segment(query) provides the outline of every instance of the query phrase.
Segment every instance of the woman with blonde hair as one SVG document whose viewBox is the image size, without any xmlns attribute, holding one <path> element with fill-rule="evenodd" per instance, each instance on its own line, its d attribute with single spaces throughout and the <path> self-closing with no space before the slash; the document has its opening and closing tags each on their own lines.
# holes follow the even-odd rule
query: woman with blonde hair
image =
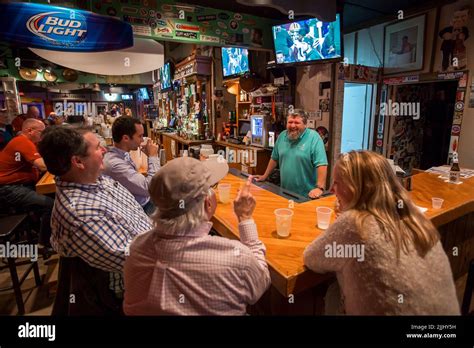
<svg viewBox="0 0 474 348">
<path fill-rule="evenodd" d="M 332 192 L 336 194 L 342 214 L 337 219 L 324 233 L 307 247 L 304 253 L 304 262 L 309 269 L 320 273 L 335 272 L 337 277 L 346 314 L 357 315 L 456 315 L 460 314 L 451 268 L 435 227 L 412 202 L 407 192 L 401 185 L 388 161 L 381 155 L 368 151 L 352 151 L 341 156 L 334 167 Z"/>
</svg>

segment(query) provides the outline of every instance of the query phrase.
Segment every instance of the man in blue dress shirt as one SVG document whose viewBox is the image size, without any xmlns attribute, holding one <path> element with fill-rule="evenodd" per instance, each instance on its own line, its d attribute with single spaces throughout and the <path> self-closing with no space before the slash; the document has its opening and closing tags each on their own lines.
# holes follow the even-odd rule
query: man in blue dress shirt
<svg viewBox="0 0 474 348">
<path fill-rule="evenodd" d="M 148 215 L 154 212 L 154 206 L 150 199 L 148 188 L 153 176 L 160 168 L 160 163 L 158 155 L 159 147 L 149 139 L 146 144 L 142 149 L 143 153 L 148 156 L 148 166 L 146 176 L 140 173 L 130 156 L 130 151 L 136 151 L 144 140 L 144 128 L 141 122 L 137 119 L 125 116 L 122 116 L 116 119 L 112 127 L 112 136 L 115 143 L 104 156 L 104 174 L 108 175 L 119 182 L 129 190 Z"/>
</svg>

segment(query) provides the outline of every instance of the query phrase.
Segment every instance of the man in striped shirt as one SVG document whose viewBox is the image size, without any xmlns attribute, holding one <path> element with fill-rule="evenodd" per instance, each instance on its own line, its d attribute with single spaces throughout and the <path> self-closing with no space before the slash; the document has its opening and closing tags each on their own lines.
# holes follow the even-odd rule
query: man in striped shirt
<svg viewBox="0 0 474 348">
<path fill-rule="evenodd" d="M 78 257 L 93 267 L 108 272 L 110 281 L 109 287 L 120 299 L 123 291 L 123 281 L 122 277 L 123 267 L 129 244 L 134 236 L 146 231 L 152 227 L 150 220 L 132 194 L 119 183 L 107 176 L 102 176 L 104 148 L 100 144 L 98 139 L 91 131 L 60 127 L 51 127 L 46 130 L 38 147 L 49 171 L 56 176 L 56 197 L 51 221 L 52 229 L 51 244 L 61 257 Z"/>
</svg>

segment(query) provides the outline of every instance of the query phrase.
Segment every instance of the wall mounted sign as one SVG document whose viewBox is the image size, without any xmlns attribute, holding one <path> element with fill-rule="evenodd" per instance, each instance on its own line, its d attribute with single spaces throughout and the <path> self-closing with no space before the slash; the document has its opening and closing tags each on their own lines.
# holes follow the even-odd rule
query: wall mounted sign
<svg viewBox="0 0 474 348">
<path fill-rule="evenodd" d="M 215 14 L 211 15 L 207 15 L 197 16 L 197 21 L 201 22 L 206 21 L 216 20 L 217 18 Z"/>
<path fill-rule="evenodd" d="M 186 38 L 193 39 L 197 39 L 197 33 L 193 32 L 180 31 L 176 31 L 175 33 L 176 37 Z"/>
<path fill-rule="evenodd" d="M 151 35 L 151 29 L 152 28 L 148 27 L 141 26 L 135 25 L 132 26 L 133 30 L 133 33 L 138 35 L 149 36 Z"/>
<path fill-rule="evenodd" d="M 94 0 L 89 8 L 99 14 L 108 15 L 108 8 L 114 9 L 116 18 L 122 19 L 134 26 L 134 36 L 142 38 L 150 38 L 158 40 L 171 40 L 177 42 L 193 43 L 219 46 L 224 44 L 229 45 L 247 47 L 256 47 L 264 49 L 273 50 L 273 45 L 271 27 L 280 23 L 271 19 L 258 17 L 244 13 L 238 13 L 195 5 L 183 5 L 183 3 L 172 0 L 148 1 L 114 0 Z M 79 6 L 82 0 L 70 0 L 73 6 Z M 193 32 L 197 35 L 184 34 L 184 32 Z M 93 5 L 101 3 L 99 7 Z M 160 5 L 153 7 L 153 3 Z M 47 0 L 36 0 L 45 2 Z"/>
<path fill-rule="evenodd" d="M 451 135 L 454 136 L 458 136 L 460 133 L 461 128 L 460 125 L 453 125 L 452 128 Z"/>
<path fill-rule="evenodd" d="M 456 102 L 455 102 L 453 119 L 451 133 L 451 138 L 449 151 L 448 158 L 448 163 L 450 163 L 453 153 L 457 151 L 463 116 L 463 112 L 465 107 L 465 89 L 467 84 L 468 76 L 467 72 L 455 72 L 454 74 L 456 78 L 459 78 L 458 83 L 458 88 L 456 92 Z M 438 78 L 443 75 L 450 75 L 454 73 L 441 73 L 443 74 L 438 74 Z"/>
<path fill-rule="evenodd" d="M 456 112 L 455 110 L 453 117 L 453 124 L 460 125 L 462 122 L 463 112 Z"/>
<path fill-rule="evenodd" d="M 219 43 L 220 41 L 219 37 L 213 36 L 204 35 L 200 35 L 201 40 L 205 42 L 208 42 Z"/>
<path fill-rule="evenodd" d="M 176 29 L 179 30 L 184 31 L 199 32 L 200 28 L 199 30 L 200 27 L 195 25 L 191 25 L 179 23 L 176 24 Z"/>
<path fill-rule="evenodd" d="M 115 50 L 131 47 L 133 43 L 133 33 L 130 25 L 117 19 L 85 11 L 54 6 L 29 3 L 0 3 L 0 40 L 11 42 L 28 47 L 65 51 L 89 52 Z"/>
<path fill-rule="evenodd" d="M 395 85 L 399 84 L 408 83 L 418 82 L 419 80 L 419 75 L 410 75 L 406 76 L 400 77 L 387 78 L 383 80 L 383 83 L 389 85 Z"/>
<path fill-rule="evenodd" d="M 458 90 L 456 94 L 456 101 L 464 101 L 465 96 L 465 92 L 464 91 L 460 91 Z"/>
<path fill-rule="evenodd" d="M 462 72 L 452 72 L 448 73 L 439 73 L 438 75 L 438 79 L 446 80 L 449 79 L 457 79 L 462 77 L 464 73 Z"/>
<path fill-rule="evenodd" d="M 463 101 L 457 101 L 455 104 L 455 111 L 463 111 L 464 109 L 464 105 Z"/>
<path fill-rule="evenodd" d="M 459 140 L 459 136 L 451 136 L 450 142 L 449 153 L 452 154 L 453 152 L 457 152 L 458 148 Z"/>
</svg>

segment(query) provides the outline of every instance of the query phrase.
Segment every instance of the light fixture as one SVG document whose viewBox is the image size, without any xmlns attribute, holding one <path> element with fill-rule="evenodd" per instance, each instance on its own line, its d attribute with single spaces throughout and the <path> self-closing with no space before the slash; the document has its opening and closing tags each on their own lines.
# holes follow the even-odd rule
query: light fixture
<svg viewBox="0 0 474 348">
<path fill-rule="evenodd" d="M 108 93 L 104 94 L 106 100 L 110 102 L 116 100 L 118 96 L 118 94 L 114 93 Z"/>
<path fill-rule="evenodd" d="M 231 85 L 227 85 L 226 88 L 227 88 L 227 92 L 231 94 L 236 95 L 238 94 L 238 83 L 232 83 Z"/>
</svg>

